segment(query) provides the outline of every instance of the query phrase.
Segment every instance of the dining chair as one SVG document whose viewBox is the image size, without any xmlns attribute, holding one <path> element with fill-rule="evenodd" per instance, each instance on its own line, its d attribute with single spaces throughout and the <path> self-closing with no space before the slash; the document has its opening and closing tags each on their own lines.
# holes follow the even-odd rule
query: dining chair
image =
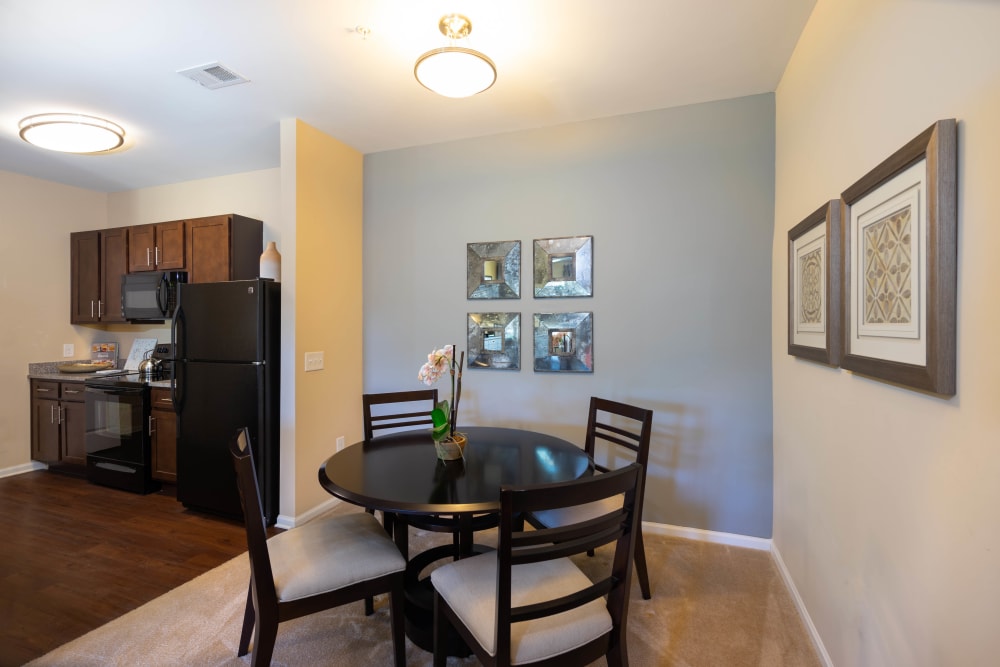
<svg viewBox="0 0 1000 667">
<path fill-rule="evenodd" d="M 363 394 L 363 413 L 365 440 L 371 440 L 376 430 L 423 426 L 429 427 L 433 425 L 430 414 L 438 401 L 438 389 Z M 426 515 L 418 516 L 397 517 L 395 521 L 404 523 L 419 529 L 435 532 L 449 533 L 453 535 L 454 555 L 458 556 L 461 538 L 461 527 L 458 519 L 450 515 Z M 474 532 L 496 527 L 499 519 L 497 513 L 485 513 L 472 516 L 468 527 Z M 386 408 L 387 405 L 409 404 L 408 408 L 402 408 L 404 412 L 387 412 L 401 408 Z M 369 513 L 373 513 L 373 509 L 365 508 Z"/>
<path fill-rule="evenodd" d="M 604 655 L 611 667 L 628 666 L 626 631 L 631 578 L 643 478 L 640 465 L 635 463 L 611 472 L 571 481 L 537 486 L 501 487 L 501 512 L 497 551 L 449 563 L 430 573 L 434 589 L 434 667 L 444 667 L 446 660 L 444 645 L 450 627 L 455 629 L 483 665 L 587 665 Z M 523 530 L 522 513 L 609 501 L 607 514 L 554 528 Z M 613 557 L 597 566 L 593 575 L 587 576 L 569 557 L 613 543 Z"/>
<path fill-rule="evenodd" d="M 644 478 L 648 460 L 652 428 L 653 411 L 648 409 L 596 397 L 591 397 L 584 449 L 595 463 L 595 470 L 606 473 L 610 469 L 606 466 L 595 462 L 596 440 L 601 439 L 611 443 L 607 461 L 612 461 L 615 457 L 614 446 L 624 447 L 642 468 Z M 583 505 L 526 514 L 525 519 L 535 527 L 552 527 L 578 522 L 589 517 L 601 514 L 604 509 L 604 503 L 593 505 Z M 642 501 L 639 497 L 637 513 L 639 517 L 635 553 L 635 566 L 643 598 L 649 600 L 651 596 L 641 525 Z"/>
<path fill-rule="evenodd" d="M 376 430 L 397 429 L 418 426 L 432 426 L 431 413 L 438 401 L 438 390 L 436 389 L 363 394 L 363 412 L 364 438 L 367 442 L 372 439 Z M 390 413 L 383 411 L 383 406 L 392 405 L 410 404 L 404 413 Z"/>
<path fill-rule="evenodd" d="M 245 520 L 251 573 L 238 656 L 246 655 L 253 635 L 252 666 L 270 665 L 279 623 L 388 592 L 395 667 L 405 666 L 404 611 L 404 576 L 406 561 L 375 518 L 363 512 L 315 519 L 295 528 L 267 537 L 248 429 L 244 427 L 237 431 L 230 443 Z"/>
</svg>

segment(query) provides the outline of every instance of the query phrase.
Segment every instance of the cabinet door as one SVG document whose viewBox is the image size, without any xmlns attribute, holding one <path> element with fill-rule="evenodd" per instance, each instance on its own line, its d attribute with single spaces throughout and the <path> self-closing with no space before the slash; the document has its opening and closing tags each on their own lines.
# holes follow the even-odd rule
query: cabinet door
<svg viewBox="0 0 1000 667">
<path fill-rule="evenodd" d="M 105 322 L 124 322 L 122 315 L 122 276 L 126 273 L 128 258 L 127 254 L 126 229 L 122 228 L 104 230 L 100 231 L 101 243 L 100 272 L 101 276 L 100 321 Z"/>
<path fill-rule="evenodd" d="M 137 272 L 150 271 L 155 269 L 155 224 L 135 226 L 128 228 L 128 272 L 132 273 Z"/>
<path fill-rule="evenodd" d="M 32 419 L 31 426 L 32 450 L 32 459 L 49 463 L 55 463 L 59 461 L 59 453 L 60 428 L 57 415 L 60 403 L 56 400 L 52 400 L 33 398 L 31 402 Z"/>
<path fill-rule="evenodd" d="M 184 221 L 173 221 L 175 222 L 157 223 L 156 228 L 156 248 L 154 253 L 157 270 L 180 270 L 185 268 L 185 236 Z"/>
<path fill-rule="evenodd" d="M 218 282 L 231 280 L 230 216 L 224 215 L 195 219 L 187 221 L 188 283 Z"/>
<path fill-rule="evenodd" d="M 80 465 L 86 465 L 85 428 L 86 411 L 84 402 L 61 401 L 60 406 L 60 432 L 62 443 L 61 462 Z"/>
<path fill-rule="evenodd" d="M 163 389 L 154 389 L 151 393 L 152 408 L 151 413 L 153 421 L 151 430 L 152 460 L 153 466 L 152 475 L 153 479 L 170 482 L 177 482 L 177 459 L 176 452 L 177 430 L 177 422 L 169 390 Z"/>
<path fill-rule="evenodd" d="M 71 324 L 98 322 L 98 313 L 101 296 L 100 269 L 100 233 L 96 231 L 71 233 Z"/>
</svg>

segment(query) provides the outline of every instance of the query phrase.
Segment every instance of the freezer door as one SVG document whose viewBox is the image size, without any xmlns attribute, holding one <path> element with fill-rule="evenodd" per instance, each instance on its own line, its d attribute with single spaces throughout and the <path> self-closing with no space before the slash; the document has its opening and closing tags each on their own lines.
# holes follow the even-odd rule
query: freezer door
<svg viewBox="0 0 1000 667">
<path fill-rule="evenodd" d="M 277 445 L 261 438 L 268 430 L 264 423 L 264 366 L 256 364 L 177 362 L 177 383 L 178 443 L 177 499 L 188 507 L 238 517 L 242 515 L 235 474 L 228 444 L 238 428 L 245 426 L 249 428 L 262 498 L 266 507 L 276 502 L 276 470 L 269 470 L 270 461 L 275 460 L 267 450 Z"/>
<path fill-rule="evenodd" d="M 264 299 L 267 283 L 259 280 L 210 283 L 180 284 L 178 290 L 178 302 L 172 326 L 172 334 L 176 358 L 197 361 L 262 361 L 265 356 L 264 325 L 269 314 Z"/>
</svg>

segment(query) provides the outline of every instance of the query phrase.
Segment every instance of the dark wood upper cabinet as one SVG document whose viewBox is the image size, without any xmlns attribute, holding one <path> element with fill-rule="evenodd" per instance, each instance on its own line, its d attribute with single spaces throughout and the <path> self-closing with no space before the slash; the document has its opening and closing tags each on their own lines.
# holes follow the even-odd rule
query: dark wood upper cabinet
<svg viewBox="0 0 1000 667">
<path fill-rule="evenodd" d="M 198 283 L 253 279 L 259 275 L 259 259 L 263 248 L 262 231 L 263 221 L 232 214 L 186 220 L 187 271 L 189 283 Z"/>
<path fill-rule="evenodd" d="M 126 228 L 116 228 L 104 230 L 71 233 L 71 323 L 78 324 L 104 322 L 124 322 L 121 313 L 121 278 L 126 271 Z"/>
<path fill-rule="evenodd" d="M 71 233 L 71 324 L 99 322 L 98 314 L 101 290 L 100 273 L 100 231 L 95 231 Z"/>
<path fill-rule="evenodd" d="M 185 232 L 184 221 L 167 222 L 135 226 L 128 228 L 128 273 L 160 270 L 181 270 L 185 268 Z"/>
<path fill-rule="evenodd" d="M 127 271 L 127 235 L 126 228 L 119 228 L 100 231 L 101 245 L 101 286 L 100 299 L 101 303 L 100 316 L 100 322 L 125 322 L 122 313 L 122 277 Z"/>
</svg>

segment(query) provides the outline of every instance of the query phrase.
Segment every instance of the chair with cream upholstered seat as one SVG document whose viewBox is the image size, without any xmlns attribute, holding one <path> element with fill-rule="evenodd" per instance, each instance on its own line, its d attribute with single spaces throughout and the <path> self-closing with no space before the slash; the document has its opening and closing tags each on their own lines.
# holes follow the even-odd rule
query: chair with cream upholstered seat
<svg viewBox="0 0 1000 667">
<path fill-rule="evenodd" d="M 587 665 L 604 655 L 610 667 L 628 666 L 626 630 L 632 568 L 642 483 L 641 466 L 634 463 L 614 471 L 569 482 L 529 487 L 502 487 L 497 551 L 449 563 L 430 573 L 434 589 L 434 667 L 445 667 L 445 638 L 451 625 L 484 665 L 504 667 L 508 665 Z M 523 531 L 523 513 L 608 500 L 616 501 L 606 514 L 573 525 Z M 610 562 L 592 581 L 569 557 L 608 544 L 616 545 Z"/>
<path fill-rule="evenodd" d="M 246 655 L 253 636 L 252 666 L 270 665 L 279 623 L 351 602 L 365 600 L 382 593 L 389 593 L 395 667 L 405 666 L 404 616 L 403 612 L 405 559 L 374 517 L 364 513 L 322 517 L 267 538 L 248 429 L 240 428 L 230 443 L 246 526 L 251 575 L 243 626 L 238 651 L 239 656 Z"/>
<path fill-rule="evenodd" d="M 595 462 L 596 439 L 602 439 L 613 445 L 626 449 L 642 467 L 644 476 L 647 467 L 652 429 L 653 411 L 635 406 L 596 397 L 591 397 L 584 449 Z M 526 514 L 527 521 L 537 527 L 551 527 L 578 522 L 601 513 L 603 508 L 599 505 L 579 506 Z M 635 554 L 637 575 L 643 598 L 649 600 L 651 596 L 641 525 L 642 501 L 640 496 L 637 512 L 639 516 Z M 603 473 L 609 470 L 607 466 L 595 463 L 595 468 Z"/>
</svg>

